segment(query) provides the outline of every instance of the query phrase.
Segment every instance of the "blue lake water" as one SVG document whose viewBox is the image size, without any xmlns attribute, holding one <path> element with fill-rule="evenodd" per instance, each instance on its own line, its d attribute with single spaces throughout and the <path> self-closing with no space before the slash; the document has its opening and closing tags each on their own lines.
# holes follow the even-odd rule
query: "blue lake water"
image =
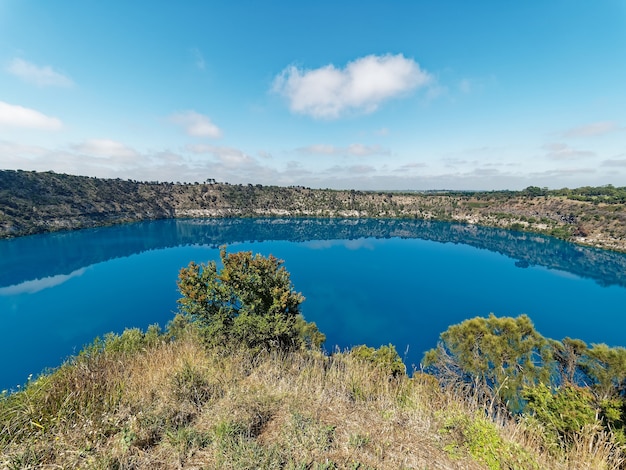
<svg viewBox="0 0 626 470">
<path fill-rule="evenodd" d="M 399 220 L 226 219 L 222 220 L 166 220 L 79 231 L 47 234 L 0 241 L 0 389 L 12 389 L 49 367 L 54 367 L 97 337 L 111 331 L 120 332 L 129 327 L 145 328 L 155 322 L 164 327 L 176 312 L 178 270 L 193 260 L 200 263 L 219 258 L 219 246 L 227 243 L 229 251 L 250 250 L 283 259 L 296 289 L 307 297 L 301 308 L 307 320 L 314 321 L 327 336 L 326 350 L 364 344 L 376 347 L 393 343 L 409 367 L 418 366 L 424 351 L 435 346 L 439 335 L 450 325 L 475 316 L 528 314 L 542 335 L 557 339 L 567 336 L 614 346 L 626 346 L 626 255 L 576 246 L 549 237 L 452 223 Z"/>
</svg>

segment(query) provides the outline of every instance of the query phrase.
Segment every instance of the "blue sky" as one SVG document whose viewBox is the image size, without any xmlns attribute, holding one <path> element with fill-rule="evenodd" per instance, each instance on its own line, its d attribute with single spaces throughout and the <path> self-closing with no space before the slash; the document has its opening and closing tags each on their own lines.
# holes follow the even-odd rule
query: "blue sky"
<svg viewBox="0 0 626 470">
<path fill-rule="evenodd" d="M 203 181 L 210 177 L 224 182 L 358 189 L 520 189 L 532 185 L 554 188 L 609 184 L 626 186 L 626 4 L 625 0 L 431 1 L 190 1 L 0 0 L 0 168 L 46 171 L 150 181 Z"/>
</svg>

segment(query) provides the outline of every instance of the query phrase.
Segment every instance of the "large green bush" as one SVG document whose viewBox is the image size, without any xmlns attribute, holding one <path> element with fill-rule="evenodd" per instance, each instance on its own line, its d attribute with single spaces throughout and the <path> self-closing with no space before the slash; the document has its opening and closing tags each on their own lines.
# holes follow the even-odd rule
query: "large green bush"
<svg viewBox="0 0 626 470">
<path fill-rule="evenodd" d="M 293 289 L 289 274 L 283 266 L 283 262 L 271 255 L 267 257 L 249 252 L 227 253 L 223 246 L 220 253 L 223 267 L 219 270 L 215 261 L 199 265 L 193 262 L 179 272 L 178 286 L 182 296 L 179 302 L 180 312 L 200 322 L 206 341 L 212 345 L 242 344 L 254 350 L 278 348 L 291 349 L 311 345 L 318 346 L 325 339 L 313 323 L 303 323 L 299 306 L 305 298 Z"/>
</svg>

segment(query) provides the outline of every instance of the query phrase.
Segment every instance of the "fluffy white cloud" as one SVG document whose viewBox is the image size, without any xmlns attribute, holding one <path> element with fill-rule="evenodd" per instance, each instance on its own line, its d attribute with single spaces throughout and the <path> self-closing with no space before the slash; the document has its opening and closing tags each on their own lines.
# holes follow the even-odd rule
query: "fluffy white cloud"
<svg viewBox="0 0 626 470">
<path fill-rule="evenodd" d="M 68 77 L 56 71 L 51 66 L 38 66 L 22 59 L 16 58 L 11 61 L 7 68 L 7 71 L 25 81 L 42 87 L 46 86 L 69 87 L 73 86 L 73 81 Z"/>
<path fill-rule="evenodd" d="M 218 138 L 222 136 L 222 131 L 206 116 L 191 110 L 183 112 L 176 113 L 170 116 L 170 121 L 175 124 L 183 127 L 183 128 L 188 135 L 196 137 L 203 137 Z"/>
<path fill-rule="evenodd" d="M 63 127 L 62 122 L 57 118 L 48 116 L 36 110 L 0 101 L 0 127 L 12 127 L 33 129 L 46 130 L 57 130 Z"/>
<path fill-rule="evenodd" d="M 378 56 L 372 55 L 361 58 L 347 64 L 344 69 L 338 69 L 332 64 L 313 70 L 305 70 L 292 66 L 286 68 L 274 79 L 273 90 L 288 99 L 290 108 L 293 112 L 312 116 L 316 118 L 334 119 L 352 111 L 370 113 L 376 110 L 382 102 L 409 92 L 432 81 L 431 75 L 420 68 L 419 64 L 399 54 Z"/>
</svg>

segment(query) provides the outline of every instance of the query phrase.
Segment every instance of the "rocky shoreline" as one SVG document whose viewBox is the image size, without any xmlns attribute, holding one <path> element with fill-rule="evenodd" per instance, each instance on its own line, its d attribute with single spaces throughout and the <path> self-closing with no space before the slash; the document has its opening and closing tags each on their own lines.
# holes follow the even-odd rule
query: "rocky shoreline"
<svg viewBox="0 0 626 470">
<path fill-rule="evenodd" d="M 626 211 L 622 202 L 605 202 L 601 199 L 577 200 L 558 191 L 537 191 L 451 192 L 386 192 L 318 189 L 253 185 L 232 185 L 225 183 L 187 184 L 131 181 L 118 179 L 104 179 L 58 174 L 50 172 L 0 171 L 0 239 L 61 230 L 70 230 L 147 220 L 175 218 L 291 217 L 356 218 L 391 218 L 453 221 L 476 225 L 545 234 L 583 245 L 626 252 Z"/>
</svg>

